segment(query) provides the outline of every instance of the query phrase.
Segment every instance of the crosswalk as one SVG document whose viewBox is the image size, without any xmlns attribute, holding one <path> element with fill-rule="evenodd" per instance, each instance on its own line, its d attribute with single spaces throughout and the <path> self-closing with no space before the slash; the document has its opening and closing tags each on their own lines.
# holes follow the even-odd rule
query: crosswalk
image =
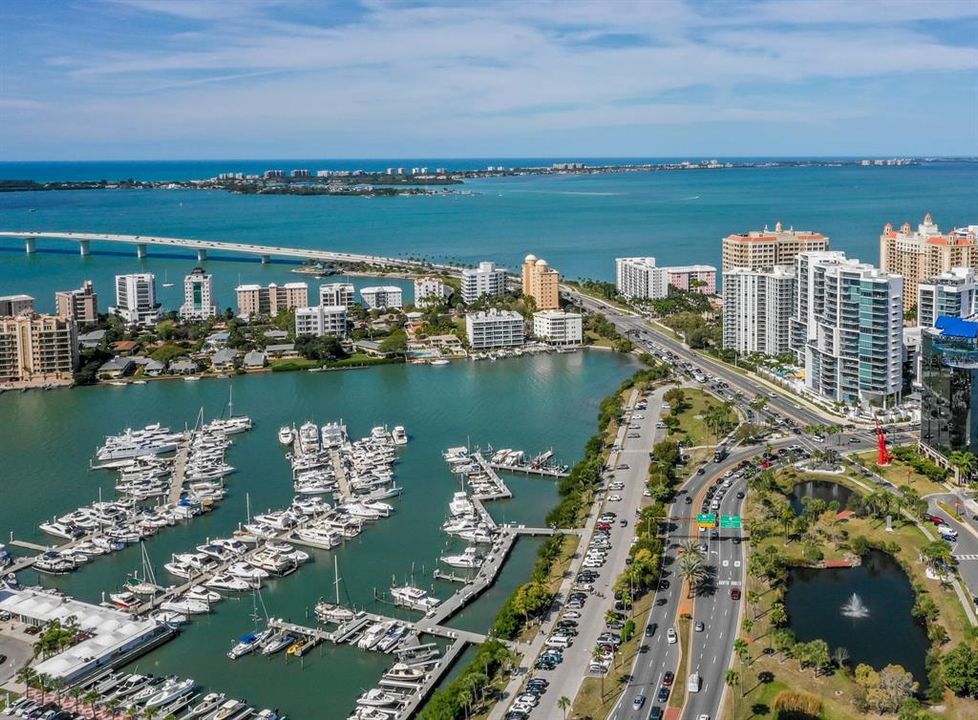
<svg viewBox="0 0 978 720">
<path fill-rule="evenodd" d="M 971 561 L 978 560 L 978 554 L 962 554 L 953 556 L 959 561 L 966 560 Z"/>
</svg>

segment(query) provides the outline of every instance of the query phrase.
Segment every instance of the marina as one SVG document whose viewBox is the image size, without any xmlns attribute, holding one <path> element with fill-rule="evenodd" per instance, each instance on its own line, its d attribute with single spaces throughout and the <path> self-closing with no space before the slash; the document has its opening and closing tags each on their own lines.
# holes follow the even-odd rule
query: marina
<svg viewBox="0 0 978 720">
<path fill-rule="evenodd" d="M 399 656 L 323 641 L 298 656 L 279 649 L 277 661 L 257 650 L 232 662 L 222 657 L 243 637 L 254 632 L 252 589 L 209 589 L 200 578 L 170 577 L 164 567 L 175 555 L 196 554 L 216 539 L 236 540 L 235 529 L 247 533 L 248 497 L 252 508 L 280 508 L 269 512 L 252 511 L 251 517 L 274 515 L 298 499 L 305 504 L 318 498 L 333 508 L 265 542 L 289 544 L 308 553 L 312 560 L 290 574 L 263 577 L 261 594 L 270 616 L 305 626 L 317 625 L 312 610 L 325 585 L 332 597 L 333 561 L 337 556 L 344 574 L 344 607 L 404 622 L 410 615 L 423 636 L 452 645 L 451 637 L 424 632 L 427 627 L 453 632 L 451 617 L 483 594 L 485 576 L 468 585 L 433 579 L 433 568 L 470 576 L 479 571 L 455 569 L 437 562 L 440 555 L 463 552 L 468 540 L 452 551 L 444 546 L 447 535 L 441 530 L 448 504 L 458 487 L 457 476 L 447 472 L 440 453 L 459 426 L 470 427 L 473 433 L 499 435 L 504 414 L 475 419 L 466 412 L 445 425 L 428 414 L 431 406 L 410 400 L 403 392 L 428 394 L 432 387 L 415 381 L 398 389 L 401 368 L 378 368 L 374 379 L 365 374 L 307 376 L 295 374 L 234 378 L 234 393 L 263 432 L 237 435 L 227 457 L 238 470 L 218 511 L 199 515 L 190 523 L 180 522 L 66 576 L 34 577 L 28 569 L 21 570 L 22 582 L 55 584 L 72 595 L 96 603 L 125 588 L 124 577 L 142 566 L 142 547 L 146 550 L 160 586 L 173 583 L 187 594 L 197 585 L 222 595 L 207 614 L 171 613 L 188 617 L 169 641 L 121 669 L 125 672 L 197 678 L 205 693 L 217 689 L 254 707 L 283 707 L 291 717 L 347 718 L 365 689 L 408 680 L 383 677 Z M 295 542 L 298 532 L 322 520 L 343 503 L 330 494 L 298 496 L 278 430 L 321 413 L 320 405 L 328 404 L 330 414 L 366 438 L 378 423 L 377 410 L 393 403 L 409 410 L 395 418 L 412 433 L 406 451 L 397 451 L 396 484 L 406 489 L 399 497 L 383 501 L 398 507 L 386 519 L 362 523 L 371 530 L 336 542 L 327 532 L 329 550 Z M 128 424 L 138 428 L 161 420 L 163 426 L 182 427 L 181 417 L 194 417 L 201 404 L 216 411 L 226 405 L 228 388 L 219 383 L 154 383 L 129 389 L 143 398 L 133 413 L 130 400 L 102 393 L 46 395 L 69 435 L 56 435 L 63 450 L 40 458 L 87 465 L 93 447 L 119 428 L 110 409 L 75 419 L 63 403 L 86 399 L 126 406 Z M 551 485 L 513 480 L 527 506 L 507 510 L 500 499 L 500 534 L 513 535 L 539 525 L 552 493 Z M 433 592 L 446 619 L 402 607 L 373 605 L 373 588 L 387 594 L 396 575 L 398 588 L 413 584 L 405 574 L 417 562 L 417 587 Z M 79 507 L 78 495 L 113 491 L 117 472 L 96 471 L 45 496 L 46 484 L 38 485 L 40 507 Z M 20 508 L 18 516 L 8 514 L 16 505 L 0 511 L 4 525 L 15 530 L 19 541 L 42 545 L 43 539 L 30 533 L 30 507 Z M 302 688 L 310 682 L 321 683 L 335 698 L 335 706 L 324 711 L 307 703 Z M 271 391 L 283 401 L 255 409 L 252 395 L 265 386 L 287 388 Z M 438 384 L 464 382 L 466 366 L 439 368 Z M 549 441 L 547 413 L 531 423 L 536 429 L 530 440 L 541 445 Z M 518 363 L 578 363 L 583 356 L 551 356 L 522 359 Z M 510 386 L 519 377 L 514 369 L 494 366 L 485 370 Z M 7 394 L 0 400 L 0 410 L 33 400 L 29 394 Z M 154 398 L 184 397 L 184 408 L 164 412 Z M 597 353 L 592 357 L 599 367 L 621 367 L 618 361 Z M 504 560 L 496 555 L 480 571 L 494 573 Z M 345 386 L 343 402 L 328 388 L 340 382 Z M 478 395 L 451 410 L 479 407 Z M 582 420 L 576 438 L 585 437 L 590 424 Z M 275 678 L 272 684 L 255 682 L 258 677 Z M 18 546 L 6 543 L 17 561 Z M 479 551 L 487 556 L 492 547 L 484 544 Z M 368 386 L 381 394 L 363 395 Z M 568 438 L 565 453 L 575 450 Z M 619 381 L 614 373 L 604 385 Z"/>
</svg>

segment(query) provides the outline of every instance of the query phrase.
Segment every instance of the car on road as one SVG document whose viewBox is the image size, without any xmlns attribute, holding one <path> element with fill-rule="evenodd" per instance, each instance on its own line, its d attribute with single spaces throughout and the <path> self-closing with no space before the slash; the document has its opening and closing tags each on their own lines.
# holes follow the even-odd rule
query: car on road
<svg viewBox="0 0 978 720">
<path fill-rule="evenodd" d="M 657 623 L 650 623 L 645 630 L 645 637 L 653 637 L 657 629 Z"/>
<path fill-rule="evenodd" d="M 629 469 L 629 465 L 625 463 L 619 463 L 616 468 L 618 470 L 627 470 Z"/>
<path fill-rule="evenodd" d="M 677 634 L 674 628 L 669 628 L 667 632 L 667 642 L 670 644 L 677 644 L 678 640 Z"/>
<path fill-rule="evenodd" d="M 741 596 L 741 591 L 739 587 L 732 587 L 730 590 L 730 598 L 733 600 L 740 600 Z"/>
<path fill-rule="evenodd" d="M 671 690 L 667 687 L 662 686 L 659 690 L 657 696 L 657 702 L 663 703 L 667 701 Z"/>
<path fill-rule="evenodd" d="M 693 500 L 690 496 L 686 496 L 688 497 L 685 497 L 685 504 L 692 504 Z"/>
<path fill-rule="evenodd" d="M 695 631 L 698 632 L 703 632 L 705 629 L 705 624 L 701 621 L 697 621 L 694 626 Z"/>
<path fill-rule="evenodd" d="M 663 712 L 661 706 L 653 706 L 648 717 L 648 720 L 662 720 L 663 716 Z"/>
<path fill-rule="evenodd" d="M 640 694 L 634 698 L 632 704 L 633 710 L 638 710 L 642 708 L 646 700 L 645 696 Z"/>
<path fill-rule="evenodd" d="M 675 675 L 672 671 L 667 671 L 663 677 L 663 685 L 670 688 L 673 684 Z"/>
<path fill-rule="evenodd" d="M 622 501 L 622 496 L 621 496 L 617 494 L 613 494 L 613 495 L 608 496 L 607 500 L 610 502 L 618 502 Z"/>
<path fill-rule="evenodd" d="M 940 525 L 945 523 L 944 519 L 939 516 L 933 515 L 925 515 L 924 519 L 931 522 L 936 525 Z"/>
<path fill-rule="evenodd" d="M 745 497 L 745 493 L 742 491 L 738 491 L 736 494 L 736 498 L 738 499 L 742 499 Z"/>
</svg>

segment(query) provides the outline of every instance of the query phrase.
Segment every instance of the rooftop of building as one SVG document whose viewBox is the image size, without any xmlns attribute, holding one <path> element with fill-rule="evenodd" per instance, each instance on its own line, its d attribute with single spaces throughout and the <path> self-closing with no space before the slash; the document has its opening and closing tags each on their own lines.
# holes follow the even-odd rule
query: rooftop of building
<svg viewBox="0 0 978 720">
<path fill-rule="evenodd" d="M 905 222 L 899 229 L 895 228 L 892 223 L 888 223 L 883 227 L 882 237 L 903 240 L 910 240 L 924 244 L 947 246 L 972 246 L 978 243 L 978 226 L 969 226 L 962 228 L 956 228 L 946 234 L 941 234 L 939 227 L 933 220 L 932 214 L 928 213 L 914 231 L 909 222 Z"/>
<path fill-rule="evenodd" d="M 583 316 L 579 313 L 560 310 L 551 309 L 549 310 L 544 310 L 538 311 L 533 314 L 536 317 L 559 319 L 574 318 L 580 318 Z"/>
<path fill-rule="evenodd" d="M 34 297 L 26 294 L 14 294 L 12 295 L 0 296 L 0 301 L 15 301 L 19 302 L 28 301 L 32 302 L 36 299 Z"/>
<path fill-rule="evenodd" d="M 818 232 L 807 230 L 795 230 L 792 226 L 785 230 L 781 222 L 777 221 L 773 231 L 765 225 L 764 229 L 760 231 L 750 231 L 746 233 L 728 235 L 725 239 L 746 242 L 767 242 L 790 238 L 792 239 L 813 240 L 828 240 L 829 238 L 823 234 Z"/>
<path fill-rule="evenodd" d="M 79 628 L 89 634 L 89 638 L 44 661 L 35 667 L 36 672 L 55 678 L 71 677 L 91 663 L 93 659 L 110 656 L 157 629 L 157 622 L 150 620 L 138 620 L 124 612 L 34 590 L 17 590 L 0 586 L 0 610 L 43 624 L 56 620 L 63 622 L 74 616 Z"/>
<path fill-rule="evenodd" d="M 694 264 L 692 265 L 668 266 L 662 266 L 660 269 L 667 272 L 676 273 L 705 272 L 717 272 L 717 268 L 711 265 L 699 264 Z"/>
<path fill-rule="evenodd" d="M 367 293 L 386 292 L 384 293 L 402 292 L 402 288 L 395 286 L 369 286 L 361 289 L 361 294 Z"/>
<path fill-rule="evenodd" d="M 934 329 L 938 331 L 942 337 L 968 339 L 973 340 L 978 338 L 978 322 L 957 317 L 951 316 L 939 316 L 936 321 Z"/>
</svg>

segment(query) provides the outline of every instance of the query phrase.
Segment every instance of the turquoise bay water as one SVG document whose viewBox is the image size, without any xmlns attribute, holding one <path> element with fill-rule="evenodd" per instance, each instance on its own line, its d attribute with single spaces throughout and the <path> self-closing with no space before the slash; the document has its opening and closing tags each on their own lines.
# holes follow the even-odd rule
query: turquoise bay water
<svg viewBox="0 0 978 720">
<path fill-rule="evenodd" d="M 292 497 L 289 466 L 275 436 L 280 425 L 312 419 L 320 423 L 342 417 L 357 438 L 378 424 L 405 424 L 412 438 L 394 472 L 405 493 L 393 501 L 398 511 L 337 551 L 344 591 L 356 605 L 373 607 L 373 589 L 383 591 L 415 569 L 418 583 L 431 587 L 431 572 L 446 548 L 461 549 L 439 531 L 451 496 L 459 487 L 440 455 L 445 448 L 470 442 L 535 451 L 551 447 L 564 462 L 574 462 L 594 428 L 599 401 L 636 367 L 631 359 L 602 351 L 532 357 L 489 363 L 459 363 L 444 367 L 388 366 L 361 371 L 271 374 L 199 382 L 165 381 L 123 388 L 101 387 L 52 392 L 4 393 L 0 398 L 2 490 L 0 538 L 12 530 L 17 537 L 45 542 L 36 522 L 97 498 L 100 489 L 111 498 L 112 474 L 86 469 L 95 448 L 105 435 L 158 420 L 176 429 L 194 421 L 201 406 L 208 417 L 221 413 L 233 385 L 235 410 L 255 419 L 255 429 L 236 438 L 227 459 L 240 470 L 228 479 L 229 495 L 214 513 L 162 532 L 146 544 L 160 578 L 170 554 L 189 550 L 207 538 L 228 534 L 245 518 L 247 493 L 253 512 L 286 505 Z M 180 673 L 263 706 L 279 707 L 294 718 L 345 718 L 361 689 L 371 687 L 392 658 L 344 647 L 316 649 L 303 663 L 249 656 L 233 663 L 223 656 L 235 638 L 251 628 L 252 598 L 246 597 L 221 603 L 213 615 L 194 623 L 177 639 L 136 663 L 140 668 L 159 673 Z M 268 583 L 262 593 L 269 614 L 302 622 L 319 597 L 333 594 L 332 553 L 315 552 L 315 561 L 290 577 Z M 100 601 L 102 591 L 112 591 L 140 564 L 138 548 L 96 560 L 75 575 L 41 580 L 88 601 Z M 514 501 L 489 506 L 497 519 L 538 525 L 557 498 L 553 482 L 537 478 L 513 478 Z M 506 591 L 527 576 L 536 542 L 518 544 L 497 588 L 458 617 L 459 627 L 485 631 Z M 443 582 L 433 584 L 435 594 L 446 598 L 455 588 Z M 29 572 L 21 580 L 34 582 Z"/>
<path fill-rule="evenodd" d="M 529 251 L 546 258 L 569 278 L 584 276 L 613 280 L 616 255 L 655 255 L 663 265 L 705 262 L 719 266 L 721 237 L 776 223 L 825 232 L 834 246 L 868 262 L 878 262 L 878 236 L 886 221 L 918 223 L 929 210 L 944 228 L 978 222 L 978 164 L 946 163 L 909 167 L 836 167 L 751 169 L 489 179 L 465 183 L 474 195 L 378 198 L 243 196 L 216 191 L 79 191 L 0 194 L 0 228 L 163 235 L 329 249 L 397 256 L 424 256 L 439 262 L 475 262 L 489 258 L 515 269 Z M 50 308 L 54 290 L 75 286 L 88 277 L 107 294 L 113 274 L 144 269 L 178 282 L 196 264 L 191 255 L 174 257 L 151 249 L 149 258 L 139 262 L 131 248 L 96 244 L 97 255 L 81 260 L 75 244 L 56 241 L 40 242 L 41 253 L 29 259 L 18 242 L 0 239 L 0 293 L 29 292 Z M 212 258 L 207 267 L 215 273 L 220 306 L 233 305 L 232 289 L 236 283 L 295 280 L 284 265 L 261 266 L 254 259 L 232 261 Z M 179 304 L 179 286 L 163 296 L 169 305 Z"/>
</svg>

